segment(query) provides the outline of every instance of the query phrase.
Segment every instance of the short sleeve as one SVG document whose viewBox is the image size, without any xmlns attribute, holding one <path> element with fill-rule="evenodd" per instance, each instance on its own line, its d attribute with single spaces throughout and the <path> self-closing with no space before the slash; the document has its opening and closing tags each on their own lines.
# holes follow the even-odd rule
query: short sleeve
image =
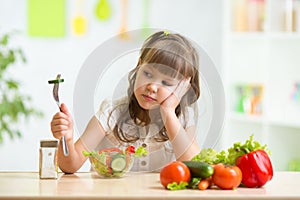
<svg viewBox="0 0 300 200">
<path fill-rule="evenodd" d="M 96 112 L 95 116 L 98 120 L 106 132 L 111 128 L 109 127 L 114 127 L 114 126 L 116 122 L 116 117 L 118 116 L 115 116 L 116 112 L 112 112 L 113 110 L 113 104 L 111 100 L 107 99 L 101 103 L 101 104 L 98 111 Z"/>
<path fill-rule="evenodd" d="M 108 133 L 110 133 L 112 128 L 115 127 L 118 120 L 121 117 L 127 116 L 128 112 L 128 101 L 126 97 L 116 100 L 113 101 L 109 99 L 104 100 L 101 104 L 99 108 L 99 109 L 95 115 L 95 116 L 98 120 L 108 135 Z"/>
</svg>

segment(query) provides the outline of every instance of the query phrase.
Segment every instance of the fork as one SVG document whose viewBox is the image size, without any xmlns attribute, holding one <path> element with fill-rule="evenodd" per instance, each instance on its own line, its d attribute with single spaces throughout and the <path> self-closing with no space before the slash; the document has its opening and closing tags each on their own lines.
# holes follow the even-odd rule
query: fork
<svg viewBox="0 0 300 200">
<path fill-rule="evenodd" d="M 61 75 L 62 74 L 58 74 L 56 78 L 56 80 L 50 81 L 47 82 L 51 84 L 54 83 L 53 91 L 53 95 L 54 99 L 56 102 L 57 106 L 58 106 L 60 111 L 62 111 L 60 106 L 59 95 L 58 91 L 59 89 L 59 83 L 64 81 L 62 80 L 64 79 L 60 79 Z M 62 136 L 61 140 L 64 154 L 66 156 L 70 155 L 69 154 L 68 148 L 66 143 L 65 136 Z"/>
</svg>

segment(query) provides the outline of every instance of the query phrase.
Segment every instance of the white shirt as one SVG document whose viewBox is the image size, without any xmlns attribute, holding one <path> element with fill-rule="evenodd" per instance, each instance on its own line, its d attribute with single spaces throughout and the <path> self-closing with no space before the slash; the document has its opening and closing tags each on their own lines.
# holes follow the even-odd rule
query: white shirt
<svg viewBox="0 0 300 200">
<path fill-rule="evenodd" d="M 135 159 L 133 166 L 132 171 L 158 171 L 166 164 L 176 159 L 170 141 L 159 142 L 154 139 L 155 134 L 157 134 L 162 127 L 164 123 L 151 123 L 146 126 L 142 126 L 136 125 L 129 115 L 128 110 L 128 102 L 127 98 L 122 98 L 114 101 L 107 100 L 103 101 L 98 111 L 95 115 L 99 121 L 106 132 L 106 135 L 99 145 L 98 144 L 97 150 L 104 148 L 117 147 L 121 148 L 130 145 L 137 147 L 142 146 L 148 151 L 148 155 L 141 158 Z M 117 139 L 114 135 L 112 129 L 115 127 L 116 121 L 120 117 L 126 117 L 128 120 L 120 127 L 126 134 L 134 136 L 139 136 L 140 139 L 133 143 L 125 143 Z M 179 119 L 184 129 L 185 128 L 195 125 L 194 117 L 194 113 L 192 107 L 188 107 L 179 117 Z M 108 123 L 108 118 L 110 120 Z"/>
</svg>

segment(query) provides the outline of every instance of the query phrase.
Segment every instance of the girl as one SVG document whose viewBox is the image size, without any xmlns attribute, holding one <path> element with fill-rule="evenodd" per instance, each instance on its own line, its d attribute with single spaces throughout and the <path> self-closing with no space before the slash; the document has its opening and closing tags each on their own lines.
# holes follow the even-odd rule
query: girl
<svg viewBox="0 0 300 200">
<path fill-rule="evenodd" d="M 87 159 L 82 153 L 83 149 L 87 151 L 110 147 L 125 147 L 129 145 L 142 146 L 148 151 L 148 155 L 139 159 L 135 159 L 133 170 L 138 171 L 153 171 L 158 170 L 167 163 L 173 160 L 189 160 L 200 151 L 199 147 L 196 140 L 195 127 L 196 112 L 193 108 L 200 95 L 199 77 L 198 64 L 199 66 L 198 55 L 195 49 L 187 39 L 178 34 L 172 34 L 160 31 L 150 36 L 144 43 L 141 49 L 139 59 L 137 65 L 129 74 L 129 86 L 126 97 L 113 101 L 103 101 L 99 110 L 90 120 L 84 132 L 77 141 L 73 144 L 73 123 L 72 118 L 65 104 L 61 104 L 61 111 L 55 114 L 51 122 L 51 130 L 55 138 L 59 139 L 63 136 L 65 136 L 69 150 L 69 156 L 64 157 L 61 144 L 58 153 L 59 166 L 62 171 L 66 173 L 73 173 L 77 171 Z"/>
</svg>

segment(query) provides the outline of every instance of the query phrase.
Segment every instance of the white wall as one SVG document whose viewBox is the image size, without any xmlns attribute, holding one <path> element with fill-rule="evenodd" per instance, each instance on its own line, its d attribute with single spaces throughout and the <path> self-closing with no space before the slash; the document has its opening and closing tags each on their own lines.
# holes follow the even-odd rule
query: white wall
<svg viewBox="0 0 300 200">
<path fill-rule="evenodd" d="M 61 86 L 60 90 L 61 100 L 66 103 L 72 111 L 74 84 L 81 66 L 90 53 L 99 45 L 104 41 L 117 34 L 120 26 L 120 17 L 121 5 L 119 0 L 109 0 L 113 10 L 112 17 L 109 21 L 103 22 L 98 21 L 93 14 L 93 10 L 97 1 L 95 0 L 86 0 L 84 6 L 84 13 L 88 20 L 88 30 L 87 34 L 81 37 L 73 35 L 71 28 L 71 19 L 74 14 L 75 3 L 71 0 L 66 0 L 67 6 L 67 13 L 66 20 L 67 24 L 65 37 L 61 38 L 44 38 L 30 37 L 26 34 L 27 28 L 27 1 L 21 0 L 0 0 L 0 33 L 6 32 L 16 29 L 22 32 L 15 36 L 13 42 L 23 49 L 28 60 L 27 65 L 17 65 L 12 72 L 16 78 L 22 82 L 22 93 L 33 96 L 33 102 L 37 109 L 41 109 L 45 114 L 44 118 L 38 119 L 33 119 L 28 122 L 20 125 L 24 137 L 12 141 L 6 137 L 4 143 L 0 145 L 0 171 L 38 171 L 38 156 L 39 140 L 52 137 L 49 124 L 52 116 L 58 110 L 51 96 L 52 88 L 48 85 L 47 80 L 54 78 L 58 72 L 62 73 L 65 82 Z M 219 70 L 221 69 L 220 62 L 221 54 L 222 2 L 218 0 L 152 0 L 150 3 L 150 26 L 156 28 L 173 30 L 183 34 L 191 38 L 204 48 L 214 61 Z M 142 0 L 129 0 L 128 30 L 141 28 L 142 22 Z M 85 165 L 81 170 L 85 170 L 89 167 Z"/>
</svg>

